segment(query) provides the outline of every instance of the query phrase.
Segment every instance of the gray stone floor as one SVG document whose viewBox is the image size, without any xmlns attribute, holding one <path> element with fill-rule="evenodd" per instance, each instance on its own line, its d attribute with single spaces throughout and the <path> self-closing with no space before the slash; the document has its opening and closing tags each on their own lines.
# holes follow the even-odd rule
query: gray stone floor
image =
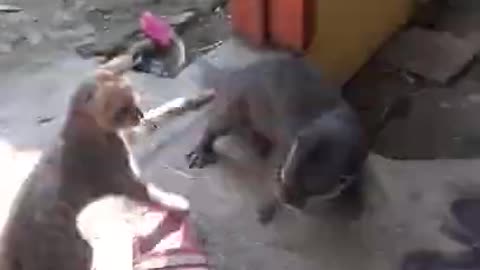
<svg viewBox="0 0 480 270">
<path fill-rule="evenodd" d="M 366 121 L 376 121 L 378 115 L 381 111 L 378 105 L 384 102 L 388 103 L 391 98 L 403 94 L 410 94 L 413 101 L 413 107 L 410 115 L 405 119 L 392 122 L 381 134 L 375 148 L 376 153 L 392 158 L 411 159 L 456 159 L 480 158 L 480 131 L 477 119 L 480 108 L 477 97 L 479 89 L 480 75 L 479 71 L 480 64 L 478 60 L 480 29 L 480 8 L 474 8 L 473 1 L 431 1 L 431 3 L 439 6 L 432 16 L 425 16 L 423 25 L 408 29 L 391 39 L 367 65 L 362 68 L 346 89 L 346 93 L 357 106 L 363 108 L 362 113 Z M 451 6 L 442 6 L 442 2 L 448 2 Z"/>
<path fill-rule="evenodd" d="M 135 154 L 139 160 L 145 180 L 154 182 L 169 190 L 183 194 L 191 200 L 194 219 L 214 263 L 222 270 L 287 269 L 315 270 L 319 269 L 340 270 L 351 269 L 380 270 L 395 269 L 404 252 L 420 247 L 439 248 L 445 250 L 457 250 L 462 248 L 440 234 L 440 225 L 448 219 L 446 205 L 454 198 L 463 194 L 472 194 L 479 188 L 480 180 L 477 178 L 480 162 L 475 160 L 461 161 L 394 161 L 372 155 L 369 161 L 364 188 L 364 200 L 353 202 L 353 207 L 312 203 L 305 215 L 287 210 L 282 211 L 277 221 L 269 227 L 261 227 L 255 220 L 255 206 L 269 196 L 269 172 L 262 168 L 269 167 L 255 159 L 241 142 L 228 138 L 219 143 L 218 148 L 223 154 L 219 164 L 203 170 L 187 170 L 184 158 L 185 153 L 195 145 L 205 125 L 205 111 L 187 115 L 167 125 L 149 139 L 135 147 Z M 45 56 L 39 64 L 20 67 L 0 74 L 2 80 L 0 106 L 0 139 L 19 151 L 42 150 L 52 141 L 62 122 L 68 98 L 83 74 L 91 72 L 94 63 L 81 60 L 70 54 Z M 133 81 L 141 91 L 145 109 L 154 107 L 169 99 L 194 93 L 200 90 L 195 78 L 200 68 L 194 63 L 173 80 L 161 79 L 146 74 L 132 74 Z M 262 57 L 269 57 L 247 50 L 235 41 L 229 41 L 223 46 L 206 56 L 207 60 L 219 66 L 243 65 Z M 2 183 L 7 185 L 8 179 L 8 168 L 2 168 Z M 53 118 L 49 123 L 38 123 L 47 118 Z"/>
<path fill-rule="evenodd" d="M 191 200 L 193 211 L 192 215 L 214 263 L 222 270 L 286 270 L 348 270 L 395 270 L 404 253 L 419 248 L 458 250 L 463 248 L 445 237 L 441 232 L 442 225 L 450 222 L 447 211 L 449 202 L 460 196 L 477 196 L 480 191 L 480 163 L 477 159 L 408 161 L 391 160 L 372 153 L 367 165 L 362 199 L 341 204 L 312 203 L 304 215 L 285 209 L 270 227 L 262 227 L 255 222 L 255 206 L 271 195 L 269 166 L 255 159 L 248 148 L 232 138 L 223 139 L 217 146 L 223 154 L 220 163 L 203 170 L 188 170 L 183 157 L 197 142 L 205 125 L 205 109 L 177 119 L 137 146 L 134 151 L 142 168 L 145 180 L 185 195 Z M 74 10 L 67 10 L 71 18 L 60 18 L 59 25 L 53 24 L 56 12 L 63 3 L 85 4 L 113 10 L 120 18 L 131 0 L 44 1 L 13 0 L 8 2 L 23 7 L 26 13 L 20 16 L 0 14 L 0 82 L 0 191 L 0 219 L 4 219 L 12 194 L 38 156 L 54 139 L 61 126 L 69 97 L 84 74 L 92 71 L 94 62 L 81 60 L 72 52 L 67 50 L 83 39 L 92 37 L 92 26 L 87 28 Z M 376 152 L 390 157 L 417 158 L 470 158 L 479 156 L 478 91 L 480 63 L 474 59 L 461 76 L 446 84 L 425 83 L 407 72 L 386 72 L 367 65 L 351 85 L 359 96 L 357 101 L 366 104 L 406 92 L 414 94 L 414 106 L 409 119 L 392 123 L 380 137 Z M 135 85 L 140 89 L 145 109 L 157 106 L 170 99 L 201 91 L 196 79 L 201 67 L 194 63 L 173 80 L 157 78 L 146 74 L 131 74 Z M 436 22 L 436 30 L 451 32 L 457 37 L 477 45 L 480 29 L 478 10 L 457 8 L 441 15 Z M 245 65 L 267 55 L 255 53 L 243 47 L 239 42 L 232 40 L 204 57 L 210 62 L 221 67 Z M 193 2 L 201 6 L 212 1 L 182 0 L 182 4 Z M 15 47 L 9 47 L 20 39 L 25 40 Z M 147 0 L 140 0 L 136 4 L 152 4 Z M 160 1 L 177 5 L 181 1 Z M 14 156 L 9 152 L 12 148 L 18 153 Z"/>
</svg>

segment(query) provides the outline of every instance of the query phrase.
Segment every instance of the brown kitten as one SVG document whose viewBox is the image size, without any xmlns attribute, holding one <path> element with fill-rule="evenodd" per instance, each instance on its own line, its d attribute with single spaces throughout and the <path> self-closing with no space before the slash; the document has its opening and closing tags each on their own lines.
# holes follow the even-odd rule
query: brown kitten
<svg viewBox="0 0 480 270">
<path fill-rule="evenodd" d="M 58 141 L 46 152 L 23 185 L 12 207 L 9 219 L 3 233 L 0 264 L 1 270 L 86 270 L 91 268 L 92 251 L 87 242 L 81 237 L 76 225 L 77 214 L 89 203 L 103 196 L 113 194 L 124 195 L 138 201 L 151 202 L 152 186 L 147 187 L 139 181 L 139 176 L 132 167 L 132 159 L 129 148 L 122 136 L 122 131 L 139 124 L 143 115 L 137 104 L 137 97 L 130 83 L 125 77 L 106 70 L 98 69 L 93 79 L 88 79 L 81 83 L 71 100 L 67 118 Z M 186 209 L 176 209 L 166 218 L 173 218 L 179 224 L 186 214 Z"/>
</svg>

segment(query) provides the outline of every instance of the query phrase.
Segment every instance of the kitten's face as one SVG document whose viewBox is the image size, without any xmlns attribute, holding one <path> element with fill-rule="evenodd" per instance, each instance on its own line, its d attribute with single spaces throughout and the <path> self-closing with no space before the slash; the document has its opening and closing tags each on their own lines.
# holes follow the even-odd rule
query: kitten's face
<svg viewBox="0 0 480 270">
<path fill-rule="evenodd" d="M 292 174 L 288 185 L 282 185 L 282 191 L 281 196 L 284 202 L 288 204 L 301 209 L 305 206 L 308 197 L 312 195 L 322 195 L 328 193 L 335 185 L 337 179 L 328 179 L 328 172 L 329 168 L 324 167 L 325 161 L 325 155 L 323 147 L 318 148 L 314 146 L 313 149 L 309 149 L 300 159 Z"/>
<path fill-rule="evenodd" d="M 111 99 L 113 104 L 111 106 L 109 112 L 109 121 L 111 121 L 113 128 L 117 129 L 121 129 L 133 127 L 139 125 L 143 117 L 143 113 L 140 109 L 137 104 L 136 98 L 132 95 L 127 94 L 125 95 L 115 95 L 115 98 Z"/>
<path fill-rule="evenodd" d="M 131 83 L 125 76 L 117 75 L 107 71 L 97 71 L 97 90 L 95 95 L 96 111 L 96 118 L 102 127 L 112 130 L 116 130 L 134 127 L 138 125 L 143 118 L 143 114 L 138 105 L 138 97 L 132 87 Z"/>
</svg>

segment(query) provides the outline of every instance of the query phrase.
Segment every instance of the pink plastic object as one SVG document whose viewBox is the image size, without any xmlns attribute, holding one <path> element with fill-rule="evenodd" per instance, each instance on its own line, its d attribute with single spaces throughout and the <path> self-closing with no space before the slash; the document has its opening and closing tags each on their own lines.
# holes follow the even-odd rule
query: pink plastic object
<svg viewBox="0 0 480 270">
<path fill-rule="evenodd" d="M 188 218 L 183 221 L 179 228 L 165 238 L 159 240 L 155 235 L 155 230 L 158 226 L 169 227 L 177 227 L 172 224 L 173 220 L 166 218 L 166 211 L 160 207 L 152 205 L 144 214 L 142 219 L 134 229 L 135 238 L 133 243 L 134 255 L 134 269 L 153 269 L 158 270 L 162 269 L 179 270 L 210 270 L 210 266 L 208 261 L 206 252 L 202 250 L 201 245 L 194 229 Z M 148 238 L 153 239 L 154 244 L 148 243 L 151 248 L 147 251 L 141 251 L 140 248 L 142 241 L 153 242 Z"/>
<path fill-rule="evenodd" d="M 173 37 L 173 30 L 169 24 L 164 20 L 156 18 L 151 12 L 147 11 L 142 14 L 140 21 L 140 25 L 142 32 L 158 46 L 163 47 L 167 47 L 171 44 Z"/>
</svg>

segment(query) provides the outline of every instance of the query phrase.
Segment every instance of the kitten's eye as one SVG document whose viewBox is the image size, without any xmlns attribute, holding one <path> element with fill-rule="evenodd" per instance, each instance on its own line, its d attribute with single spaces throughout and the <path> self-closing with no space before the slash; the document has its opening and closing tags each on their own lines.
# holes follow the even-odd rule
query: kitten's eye
<svg viewBox="0 0 480 270">
<path fill-rule="evenodd" d="M 127 115 L 130 111 L 130 107 L 126 106 L 125 106 L 121 108 L 120 108 L 117 113 L 118 114 L 123 115 Z"/>
<path fill-rule="evenodd" d="M 142 111 L 137 107 L 135 109 L 136 114 L 138 118 L 143 119 L 144 117 L 144 115 Z"/>
<path fill-rule="evenodd" d="M 86 103 L 90 102 L 93 98 L 93 94 L 92 92 L 88 92 L 86 96 L 85 95 L 85 99 L 84 102 Z"/>
<path fill-rule="evenodd" d="M 122 121 L 127 117 L 130 112 L 130 107 L 126 106 L 122 107 L 115 113 L 115 120 L 118 122 Z"/>
</svg>

